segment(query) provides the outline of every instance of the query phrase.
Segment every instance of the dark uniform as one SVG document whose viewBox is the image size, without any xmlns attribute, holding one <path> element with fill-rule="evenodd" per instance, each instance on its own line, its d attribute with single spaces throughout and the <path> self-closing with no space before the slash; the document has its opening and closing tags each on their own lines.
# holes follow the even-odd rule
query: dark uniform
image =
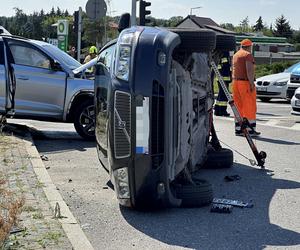
<svg viewBox="0 0 300 250">
<path fill-rule="evenodd" d="M 223 57 L 221 60 L 221 62 L 218 67 L 219 70 L 221 75 L 222 75 L 224 81 L 227 88 L 228 90 L 230 84 L 232 80 L 231 75 L 231 69 L 230 58 L 229 53 L 224 53 Z M 218 95 L 215 106 L 215 115 L 218 116 L 227 116 L 231 115 L 227 112 L 227 103 L 228 101 L 223 89 L 218 81 L 219 92 Z"/>
</svg>

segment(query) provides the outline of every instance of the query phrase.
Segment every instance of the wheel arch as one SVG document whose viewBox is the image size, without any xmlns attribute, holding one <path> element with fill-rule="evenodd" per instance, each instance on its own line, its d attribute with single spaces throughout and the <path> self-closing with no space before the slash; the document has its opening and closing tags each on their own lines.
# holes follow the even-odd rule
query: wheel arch
<svg viewBox="0 0 300 250">
<path fill-rule="evenodd" d="M 93 101 L 94 97 L 94 93 L 90 91 L 81 91 L 77 93 L 76 93 L 72 98 L 70 102 L 69 108 L 67 113 L 66 120 L 68 122 L 73 122 L 74 120 L 74 116 L 76 108 L 79 104 L 87 100 L 92 99 Z"/>
</svg>

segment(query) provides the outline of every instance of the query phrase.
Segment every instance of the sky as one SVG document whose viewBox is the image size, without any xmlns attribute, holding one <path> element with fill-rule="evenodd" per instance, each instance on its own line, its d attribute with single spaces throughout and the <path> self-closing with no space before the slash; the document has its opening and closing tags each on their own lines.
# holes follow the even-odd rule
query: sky
<svg viewBox="0 0 300 250">
<path fill-rule="evenodd" d="M 190 14 L 191 8 L 197 7 L 201 7 L 203 8 L 193 10 L 193 14 L 200 16 L 212 18 L 216 23 L 231 23 L 234 25 L 238 25 L 244 18 L 248 16 L 250 21 L 250 25 L 254 25 L 259 16 L 262 16 L 263 20 L 268 26 L 272 23 L 274 27 L 275 19 L 283 14 L 286 17 L 293 29 L 300 30 L 300 20 L 299 16 L 300 4 L 300 0 L 252 0 L 248 1 L 238 0 L 146 0 L 151 2 L 152 4 L 149 8 L 153 17 L 160 18 L 169 18 L 173 16 L 182 16 L 184 17 Z M 47 12 L 53 7 L 58 7 L 63 10 L 67 9 L 71 14 L 80 7 L 82 7 L 84 11 L 87 0 L 1 0 L 0 16 L 11 16 L 15 13 L 13 8 L 17 7 L 23 10 L 27 14 L 43 9 Z M 106 0 L 107 3 L 110 2 L 108 10 L 111 15 L 119 15 L 125 12 L 130 12 L 131 8 L 131 0 Z"/>
</svg>

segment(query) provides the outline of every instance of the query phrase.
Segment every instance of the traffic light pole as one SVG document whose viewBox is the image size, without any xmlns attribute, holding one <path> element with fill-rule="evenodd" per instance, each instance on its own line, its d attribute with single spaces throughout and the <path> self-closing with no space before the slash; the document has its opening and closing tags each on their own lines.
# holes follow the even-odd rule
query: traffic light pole
<svg viewBox="0 0 300 250">
<path fill-rule="evenodd" d="M 136 16 L 137 2 L 139 0 L 132 0 L 132 4 L 131 17 L 131 26 L 135 26 L 137 24 L 136 19 L 137 14 Z"/>
<path fill-rule="evenodd" d="M 81 47 L 81 39 L 82 23 L 82 8 L 80 7 L 79 6 L 78 22 L 78 27 L 77 42 L 77 59 L 80 63 Z"/>
</svg>

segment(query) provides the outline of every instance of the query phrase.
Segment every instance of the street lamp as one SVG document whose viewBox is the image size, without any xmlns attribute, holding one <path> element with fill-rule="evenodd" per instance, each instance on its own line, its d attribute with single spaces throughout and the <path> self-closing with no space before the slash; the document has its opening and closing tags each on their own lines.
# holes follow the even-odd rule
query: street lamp
<svg viewBox="0 0 300 250">
<path fill-rule="evenodd" d="M 190 15 L 192 15 L 192 10 L 195 9 L 199 9 L 203 7 L 200 6 L 198 7 L 194 7 L 190 9 Z"/>
</svg>

